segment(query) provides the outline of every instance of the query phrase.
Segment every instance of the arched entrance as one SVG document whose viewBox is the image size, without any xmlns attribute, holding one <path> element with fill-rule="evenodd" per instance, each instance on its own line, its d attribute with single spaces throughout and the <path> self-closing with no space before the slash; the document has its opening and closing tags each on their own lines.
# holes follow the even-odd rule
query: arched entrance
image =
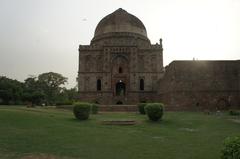
<svg viewBox="0 0 240 159">
<path fill-rule="evenodd" d="M 119 101 L 115 104 L 120 105 L 124 104 L 123 103 L 122 101 Z"/>
<path fill-rule="evenodd" d="M 120 81 L 116 83 L 116 96 L 125 96 L 126 88 L 126 87 L 125 83 L 120 80 Z"/>
<path fill-rule="evenodd" d="M 128 99 L 129 81 L 129 65 L 128 56 L 123 54 L 117 54 L 112 57 L 111 69 L 112 75 L 112 90 L 113 96 L 112 103 L 115 104 L 119 105 L 120 104 L 126 104 Z"/>
<path fill-rule="evenodd" d="M 217 110 L 228 110 L 230 106 L 230 104 L 226 99 L 222 98 L 218 100 L 217 103 L 217 108 L 216 106 Z"/>
</svg>

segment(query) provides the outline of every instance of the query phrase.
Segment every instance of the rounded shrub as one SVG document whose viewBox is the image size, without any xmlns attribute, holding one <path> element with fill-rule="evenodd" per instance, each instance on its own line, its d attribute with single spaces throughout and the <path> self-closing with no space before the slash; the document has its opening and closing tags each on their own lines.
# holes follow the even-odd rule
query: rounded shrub
<svg viewBox="0 0 240 159">
<path fill-rule="evenodd" d="M 234 116 L 240 116 L 240 111 L 234 110 L 229 110 L 229 115 Z"/>
<path fill-rule="evenodd" d="M 77 102 L 79 103 L 74 103 L 74 105 L 73 112 L 76 118 L 80 120 L 87 120 L 89 117 L 90 112 L 91 108 L 91 104 L 87 103 L 81 103 Z"/>
<path fill-rule="evenodd" d="M 221 154 L 221 159 L 240 159 L 240 137 L 229 137 L 225 139 L 224 142 L 224 146 L 221 152 L 222 156 Z"/>
<path fill-rule="evenodd" d="M 98 112 L 99 106 L 97 104 L 93 103 L 91 105 L 91 113 L 93 114 L 97 114 Z"/>
<path fill-rule="evenodd" d="M 148 117 L 151 121 L 157 121 L 162 118 L 163 114 L 163 104 L 161 103 L 148 103 L 145 107 L 145 111 Z"/>
<path fill-rule="evenodd" d="M 139 103 L 138 106 L 138 110 L 140 114 L 146 114 L 145 109 L 145 105 L 146 107 L 147 103 Z"/>
</svg>

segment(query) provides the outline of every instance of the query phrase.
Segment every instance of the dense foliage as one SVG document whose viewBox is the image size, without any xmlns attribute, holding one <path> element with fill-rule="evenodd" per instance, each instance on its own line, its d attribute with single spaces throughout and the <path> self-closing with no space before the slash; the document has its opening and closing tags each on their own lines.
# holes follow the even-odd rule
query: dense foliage
<svg viewBox="0 0 240 159">
<path fill-rule="evenodd" d="M 52 105 L 56 103 L 57 101 L 57 97 L 59 96 L 63 89 L 64 88 L 60 86 L 64 85 L 67 81 L 67 78 L 62 76 L 62 75 L 57 73 L 51 72 L 47 72 L 49 73 L 44 73 L 39 75 L 38 78 L 39 84 L 40 82 L 41 87 L 44 92 L 46 96 L 46 102 L 48 105 Z"/>
<path fill-rule="evenodd" d="M 240 116 L 240 111 L 236 110 L 229 110 L 229 114 L 233 116 Z"/>
<path fill-rule="evenodd" d="M 0 104 L 20 104 L 22 100 L 23 92 L 23 83 L 20 82 L 16 80 L 10 79 L 6 77 L 2 76 L 0 76 Z"/>
<path fill-rule="evenodd" d="M 68 79 L 60 74 L 52 72 L 47 73 L 40 74 L 38 77 L 31 77 L 27 78 L 24 82 L 20 82 L 16 80 L 10 79 L 6 77 L 2 76 L 0 76 L 0 104 L 6 104 L 4 105 L 13 104 L 27 104 L 31 106 L 36 105 L 55 105 L 58 103 L 73 103 L 75 98 L 77 94 L 77 92 L 76 88 L 68 89 L 62 86 L 64 86 Z"/>
<path fill-rule="evenodd" d="M 145 107 L 145 111 L 149 119 L 153 121 L 157 121 L 162 118 L 163 114 L 163 104 L 161 103 L 148 103 Z"/>
<path fill-rule="evenodd" d="M 75 117 L 80 120 L 86 120 L 88 119 L 90 114 L 91 108 L 92 105 L 89 103 L 82 103 L 78 102 L 74 104 L 73 112 Z"/>
<path fill-rule="evenodd" d="M 226 138 L 224 142 L 224 147 L 221 152 L 222 152 L 222 154 L 221 159 L 240 159 L 240 137 L 228 137 L 230 138 Z"/>
<path fill-rule="evenodd" d="M 44 100 L 46 95 L 45 95 L 44 91 L 43 91 L 40 83 L 37 79 L 36 77 L 30 77 L 26 79 L 24 84 L 24 88 L 23 101 L 30 102 L 32 106 L 33 105 L 40 105 Z"/>
<path fill-rule="evenodd" d="M 58 103 L 57 101 L 56 106 L 63 106 L 72 105 L 74 103 L 70 101 L 62 101 L 64 102 L 61 101 L 59 102 Z"/>
<path fill-rule="evenodd" d="M 138 110 L 140 114 L 146 114 L 145 109 L 145 105 L 146 107 L 147 103 L 139 103 L 138 106 Z"/>
</svg>

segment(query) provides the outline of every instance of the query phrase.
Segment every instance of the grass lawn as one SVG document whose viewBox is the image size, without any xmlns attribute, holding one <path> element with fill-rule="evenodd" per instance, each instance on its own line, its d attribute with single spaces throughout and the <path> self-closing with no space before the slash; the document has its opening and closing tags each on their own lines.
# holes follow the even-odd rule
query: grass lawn
<svg viewBox="0 0 240 159">
<path fill-rule="evenodd" d="M 86 121 L 79 121 L 74 118 L 73 114 L 69 111 L 41 108 L 10 107 L 0 107 L 0 158 L 29 158 L 25 156 L 51 156 L 48 158 L 68 158 L 91 159 L 216 159 L 220 158 L 220 151 L 222 147 L 222 142 L 226 136 L 231 136 L 240 135 L 240 118 L 228 116 L 226 112 L 221 115 L 208 115 L 198 112 L 165 112 L 162 121 L 155 123 L 149 122 L 145 116 L 134 113 L 103 113 L 96 115 L 92 115 L 90 120 Z M 131 126 L 118 126 L 102 125 L 100 121 L 109 119 L 130 119 L 137 120 L 139 124 Z"/>
</svg>

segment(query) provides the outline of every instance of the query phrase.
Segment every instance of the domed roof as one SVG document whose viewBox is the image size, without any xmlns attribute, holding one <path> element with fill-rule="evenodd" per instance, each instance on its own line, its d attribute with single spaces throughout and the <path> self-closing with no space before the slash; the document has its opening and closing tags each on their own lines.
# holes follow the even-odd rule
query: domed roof
<svg viewBox="0 0 240 159">
<path fill-rule="evenodd" d="M 137 17 L 129 13 L 121 8 L 119 8 L 119 9 L 108 15 L 101 20 L 98 24 L 95 30 L 95 37 L 106 33 L 122 32 L 126 32 L 139 34 L 145 37 L 147 37 L 147 33 L 144 25 Z"/>
</svg>

